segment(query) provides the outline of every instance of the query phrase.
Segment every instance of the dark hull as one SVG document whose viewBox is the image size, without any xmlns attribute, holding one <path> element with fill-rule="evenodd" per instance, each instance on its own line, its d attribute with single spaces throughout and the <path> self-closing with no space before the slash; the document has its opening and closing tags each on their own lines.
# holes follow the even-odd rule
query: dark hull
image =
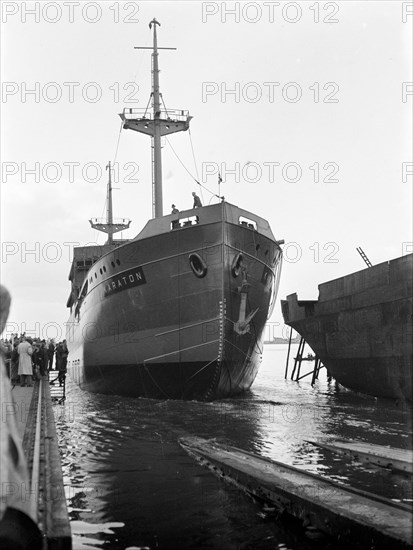
<svg viewBox="0 0 413 550">
<path fill-rule="evenodd" d="M 319 285 L 319 301 L 298 301 L 296 294 L 288 296 L 286 301 L 281 302 L 285 322 L 303 336 L 333 377 L 344 386 L 355 391 L 379 397 L 412 400 L 412 323 L 413 313 L 412 280 L 413 254 L 378 265 L 330 282 Z"/>
<path fill-rule="evenodd" d="M 102 256 L 87 274 L 89 285 L 85 298 L 73 306 L 67 334 L 69 345 L 69 368 L 72 375 L 82 388 L 89 391 L 137 397 L 208 400 L 234 395 L 249 388 L 255 379 L 261 359 L 263 332 L 271 304 L 275 296 L 282 253 L 268 229 L 262 232 L 236 223 L 239 209 L 227 204 L 199 209 L 199 224 L 172 231 L 144 232 L 142 236 Z M 189 259 L 195 254 L 201 259 L 207 272 L 195 275 Z M 246 268 L 247 285 L 243 285 L 243 274 L 234 269 L 234 262 L 240 253 Z M 238 321 L 254 314 L 247 326 L 240 326 Z M 241 304 L 244 299 L 244 311 Z"/>
</svg>

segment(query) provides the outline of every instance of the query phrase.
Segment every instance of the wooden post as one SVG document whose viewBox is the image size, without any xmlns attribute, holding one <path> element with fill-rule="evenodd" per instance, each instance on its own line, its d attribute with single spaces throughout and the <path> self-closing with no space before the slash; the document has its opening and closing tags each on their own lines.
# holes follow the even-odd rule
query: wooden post
<svg viewBox="0 0 413 550">
<path fill-rule="evenodd" d="M 290 331 L 289 341 L 288 350 L 286 363 L 285 374 L 285 379 L 287 379 L 288 371 L 289 359 L 291 344 L 292 336 L 292 332 L 293 330 L 291 326 Z"/>
</svg>

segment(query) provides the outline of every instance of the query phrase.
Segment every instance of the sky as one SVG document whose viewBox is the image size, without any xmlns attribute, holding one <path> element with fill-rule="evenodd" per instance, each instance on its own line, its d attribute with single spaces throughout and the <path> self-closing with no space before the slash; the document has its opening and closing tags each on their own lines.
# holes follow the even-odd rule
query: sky
<svg viewBox="0 0 413 550">
<path fill-rule="evenodd" d="M 159 46 L 178 49 L 160 51 L 160 83 L 166 108 L 190 110 L 191 131 L 170 136 L 163 146 L 163 179 L 164 213 L 169 213 L 172 202 L 181 210 L 192 207 L 191 191 L 198 191 L 205 205 L 214 203 L 218 189 L 218 170 L 222 175 L 221 193 L 227 200 L 268 220 L 276 239 L 285 239 L 283 268 L 276 306 L 270 320 L 271 336 L 285 334 L 279 300 L 296 291 L 300 299 L 316 299 L 318 284 L 366 267 L 355 248 L 361 246 L 374 265 L 412 252 L 412 5 L 408 2 L 184 2 L 2 2 L 1 65 L 1 281 L 12 293 L 12 306 L 6 332 L 22 332 L 60 339 L 64 334 L 70 285 L 68 279 L 73 245 L 103 244 L 106 236 L 90 228 L 89 218 L 104 216 L 108 161 L 116 162 L 114 216 L 132 218 L 131 227 L 121 237 L 134 238 L 152 215 L 150 138 L 121 128 L 119 115 L 125 106 L 143 109 L 148 105 L 151 82 L 150 52 L 133 48 L 152 45 L 148 22 L 157 17 Z M 209 190 L 199 188 L 194 177 Z"/>
</svg>

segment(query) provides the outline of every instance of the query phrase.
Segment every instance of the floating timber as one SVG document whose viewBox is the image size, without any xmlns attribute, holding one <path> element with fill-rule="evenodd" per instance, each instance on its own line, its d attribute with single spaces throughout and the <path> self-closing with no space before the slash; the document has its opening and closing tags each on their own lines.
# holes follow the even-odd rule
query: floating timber
<svg viewBox="0 0 413 550">
<path fill-rule="evenodd" d="M 336 453 L 351 457 L 357 460 L 371 464 L 376 465 L 412 475 L 413 473 L 413 451 L 359 442 L 341 441 L 326 442 L 315 440 L 306 440 L 312 444 L 321 447 Z"/>
<path fill-rule="evenodd" d="M 192 456 L 219 476 L 241 488 L 253 497 L 270 503 L 281 511 L 292 515 L 322 532 L 337 539 L 342 543 L 350 543 L 352 548 L 400 549 L 412 548 L 412 507 L 373 494 L 348 487 L 288 465 L 260 457 L 237 448 L 209 440 L 193 437 L 180 439 L 181 446 Z"/>
</svg>

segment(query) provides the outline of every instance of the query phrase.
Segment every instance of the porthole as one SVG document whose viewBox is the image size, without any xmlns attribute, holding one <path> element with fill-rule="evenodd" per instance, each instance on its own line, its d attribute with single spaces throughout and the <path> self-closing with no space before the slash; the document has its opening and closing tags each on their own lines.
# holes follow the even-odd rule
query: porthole
<svg viewBox="0 0 413 550">
<path fill-rule="evenodd" d="M 116 259 L 116 263 L 119 267 L 120 266 L 120 262 L 119 259 Z"/>
<path fill-rule="evenodd" d="M 201 256 L 195 253 L 194 253 L 189 256 L 189 260 L 191 268 L 194 274 L 199 278 L 204 278 L 207 273 L 207 266 L 205 262 Z"/>
<path fill-rule="evenodd" d="M 101 267 L 100 269 L 100 273 L 102 276 L 103 273 Z"/>
<path fill-rule="evenodd" d="M 240 253 L 235 256 L 235 257 L 232 264 L 232 269 L 231 267 L 232 274 L 235 278 L 238 277 L 241 271 L 242 264 L 243 260 L 243 257 L 241 253 Z"/>
<path fill-rule="evenodd" d="M 106 272 L 106 268 L 107 267 L 103 266 L 103 271 Z"/>
<path fill-rule="evenodd" d="M 116 267 L 114 262 L 112 261 L 111 260 L 111 264 L 114 269 Z"/>
<path fill-rule="evenodd" d="M 94 276 L 95 274 L 95 279 L 97 279 L 97 275 L 95 271 Z"/>
</svg>

